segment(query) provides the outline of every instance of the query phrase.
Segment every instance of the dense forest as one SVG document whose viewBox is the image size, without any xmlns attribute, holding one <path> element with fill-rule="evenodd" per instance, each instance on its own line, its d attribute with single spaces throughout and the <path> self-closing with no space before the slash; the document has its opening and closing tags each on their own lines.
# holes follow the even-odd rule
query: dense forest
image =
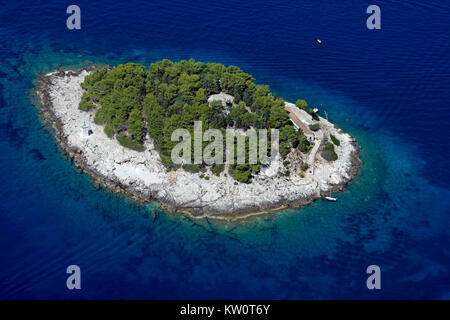
<svg viewBox="0 0 450 320">
<path fill-rule="evenodd" d="M 261 129 L 278 128 L 280 135 L 280 152 L 283 157 L 287 155 L 291 148 L 297 148 L 303 152 L 308 151 L 311 146 L 301 131 L 296 131 L 289 121 L 289 117 L 284 108 L 284 101 L 271 94 L 268 86 L 255 84 L 255 79 L 235 66 L 226 67 L 217 63 L 203 63 L 192 60 L 175 62 L 166 59 L 150 65 L 148 71 L 143 65 L 132 63 L 124 64 L 112 69 L 106 67 L 98 69 L 85 78 L 81 86 L 85 89 L 79 108 L 86 111 L 95 108 L 95 123 L 105 125 L 104 131 L 110 138 L 114 137 L 124 146 L 138 150 L 142 150 L 145 137 L 147 133 L 153 138 L 163 163 L 169 170 L 179 167 L 171 162 L 171 150 L 178 143 L 171 141 L 172 132 L 178 128 L 185 128 L 193 133 L 194 121 L 202 121 L 202 131 L 212 128 L 222 129 L 233 128 L 246 130 L 250 128 Z M 261 165 L 236 164 L 230 167 L 229 173 L 239 182 L 249 182 L 252 176 L 260 170 Z M 218 100 L 210 104 L 206 101 L 209 96 L 223 91 L 235 97 L 230 112 L 223 112 L 223 105 Z M 206 164 L 187 164 L 182 167 L 191 172 L 205 171 Z M 224 169 L 223 164 L 211 167 L 213 173 L 218 174 Z"/>
</svg>

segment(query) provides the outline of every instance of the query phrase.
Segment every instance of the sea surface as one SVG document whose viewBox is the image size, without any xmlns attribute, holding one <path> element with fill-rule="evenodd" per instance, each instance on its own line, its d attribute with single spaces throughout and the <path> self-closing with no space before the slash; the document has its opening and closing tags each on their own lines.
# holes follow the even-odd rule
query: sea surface
<svg viewBox="0 0 450 320">
<path fill-rule="evenodd" d="M 87 1 L 75 0 L 81 11 L 81 30 L 68 30 L 66 25 L 68 1 L 3 1 L 0 10 L 0 299 L 161 299 L 165 298 L 306 299 L 431 299 L 450 299 L 450 182 L 449 168 L 450 96 L 450 5 L 448 1 L 431 0 L 347 1 L 198 1 Z M 344 192 L 336 194 L 338 203 L 318 201 L 306 207 L 286 210 L 238 222 L 194 221 L 183 216 L 165 213 L 153 205 L 141 206 L 123 197 L 95 187 L 89 178 L 81 174 L 64 158 L 34 107 L 36 78 L 56 69 L 80 68 L 95 63 L 139 62 L 147 65 L 162 58 L 187 59 L 236 65 L 252 75 L 262 84 L 269 84 L 276 94 L 290 101 L 302 98 L 327 113 L 330 120 L 354 136 L 361 147 L 362 166 L 359 174 Z M 366 9 L 371 3 L 381 7 L 381 30 L 368 30 Z M 68 290 L 66 268 L 73 263 L 81 268 L 81 290 Z M 381 290 L 368 290 L 366 269 L 370 264 L 381 267 Z"/>
</svg>

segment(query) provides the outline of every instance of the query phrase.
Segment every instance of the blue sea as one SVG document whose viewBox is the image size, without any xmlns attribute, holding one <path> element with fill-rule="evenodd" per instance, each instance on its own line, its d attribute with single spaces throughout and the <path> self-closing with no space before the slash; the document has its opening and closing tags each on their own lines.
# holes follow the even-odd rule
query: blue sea
<svg viewBox="0 0 450 320">
<path fill-rule="evenodd" d="M 77 0 L 72 3 L 65 1 L 3 1 L 0 9 L 0 299 L 214 299 L 450 299 L 450 169 L 450 53 L 449 2 L 436 0 L 312 1 L 211 0 L 87 1 Z M 318 201 L 306 207 L 291 209 L 236 222 L 197 220 L 164 212 L 153 205 L 143 206 L 94 185 L 90 179 L 77 171 L 72 163 L 64 158 L 33 104 L 37 101 L 34 91 L 38 77 L 56 69 L 73 69 L 96 63 L 117 64 L 136 61 L 146 65 L 164 58 L 176 60 L 193 58 L 200 61 L 237 65 L 255 77 L 260 84 L 268 84 L 276 94 L 290 101 L 301 98 L 327 112 L 330 120 L 354 136 L 361 147 L 362 169 L 345 191 L 337 194 L 338 203 Z M 81 7 L 81 30 L 68 30 L 66 9 L 71 3 Z M 81 268 L 81 290 L 68 290 L 66 268 L 73 263 Z M 381 30 L 368 30 L 366 9 L 372 3 L 381 8 Z M 381 290 L 368 290 L 366 267 L 377 264 L 381 269 Z"/>
</svg>

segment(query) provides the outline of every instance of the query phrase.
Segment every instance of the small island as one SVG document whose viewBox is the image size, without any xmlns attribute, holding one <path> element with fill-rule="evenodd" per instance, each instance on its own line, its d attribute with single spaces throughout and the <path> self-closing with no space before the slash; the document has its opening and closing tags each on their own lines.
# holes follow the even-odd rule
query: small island
<svg viewBox="0 0 450 320">
<path fill-rule="evenodd" d="M 295 104 L 287 102 L 270 92 L 269 86 L 257 85 L 254 78 L 235 66 L 197 62 L 193 60 L 176 62 L 165 59 L 150 65 L 148 69 L 141 64 L 129 63 L 112 68 L 108 66 L 95 66 L 76 71 L 53 72 L 41 78 L 38 93 L 41 100 L 40 110 L 44 119 L 52 125 L 52 132 L 63 150 L 78 168 L 93 178 L 97 183 L 114 191 L 124 193 L 136 200 L 145 202 L 156 200 L 167 210 L 187 213 L 193 217 L 240 217 L 308 203 L 342 189 L 355 175 L 359 166 L 358 149 L 353 138 L 336 126 L 318 115 L 318 110 L 310 108 L 305 100 L 298 100 Z M 188 148 L 198 146 L 203 153 L 208 152 L 215 159 L 224 158 L 228 161 L 213 163 L 193 152 L 188 157 L 183 153 L 182 161 L 174 161 L 174 150 L 178 143 L 172 136 L 177 129 L 190 134 Z M 269 144 L 266 162 L 261 147 L 253 154 L 256 161 L 239 162 L 239 155 L 244 159 L 252 158 L 252 140 L 248 139 L 249 133 L 257 131 L 271 142 L 271 132 L 277 132 L 277 145 Z M 226 136 L 231 132 L 235 134 L 230 143 L 221 141 L 216 136 L 208 141 L 202 139 L 211 129 Z M 201 132 L 200 143 L 195 138 L 199 123 Z M 239 146 L 239 136 L 243 136 L 243 144 Z M 236 151 L 231 153 L 231 162 L 228 153 L 230 149 Z"/>
</svg>

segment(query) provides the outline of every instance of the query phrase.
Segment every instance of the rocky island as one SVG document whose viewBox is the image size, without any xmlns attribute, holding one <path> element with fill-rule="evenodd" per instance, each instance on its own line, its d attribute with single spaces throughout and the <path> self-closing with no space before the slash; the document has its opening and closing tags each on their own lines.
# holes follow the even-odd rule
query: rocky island
<svg viewBox="0 0 450 320">
<path fill-rule="evenodd" d="M 237 67 L 213 63 L 200 63 L 193 60 L 176 62 L 162 60 L 151 65 L 149 69 L 139 64 L 130 63 L 114 67 L 91 67 L 76 71 L 53 72 L 41 78 L 38 93 L 42 103 L 39 107 L 43 118 L 52 125 L 52 132 L 64 153 L 68 155 L 75 165 L 101 185 L 114 191 L 124 193 L 139 201 L 158 201 L 166 210 L 183 212 L 195 217 L 234 218 L 307 203 L 342 189 L 355 175 L 359 165 L 358 149 L 353 138 L 331 123 L 317 114 L 317 110 L 309 108 L 306 101 L 298 100 L 296 104 L 287 102 L 271 93 L 268 86 L 256 85 L 254 78 Z M 261 132 L 277 130 L 279 142 L 277 150 L 269 148 L 269 162 L 237 163 L 228 161 L 213 163 L 184 156 L 182 162 L 174 162 L 173 155 L 177 142 L 173 138 L 174 130 L 181 128 L 187 132 L 193 132 L 197 123 L 202 123 L 202 133 L 212 128 L 224 132 L 228 130 L 244 133 L 257 129 Z M 200 141 L 200 148 L 204 153 L 208 148 L 208 142 Z M 249 142 L 247 138 L 243 155 L 249 157 Z M 223 152 L 223 148 L 216 148 L 211 154 L 216 157 Z M 258 150 L 257 159 L 262 160 L 262 154 Z"/>
</svg>

